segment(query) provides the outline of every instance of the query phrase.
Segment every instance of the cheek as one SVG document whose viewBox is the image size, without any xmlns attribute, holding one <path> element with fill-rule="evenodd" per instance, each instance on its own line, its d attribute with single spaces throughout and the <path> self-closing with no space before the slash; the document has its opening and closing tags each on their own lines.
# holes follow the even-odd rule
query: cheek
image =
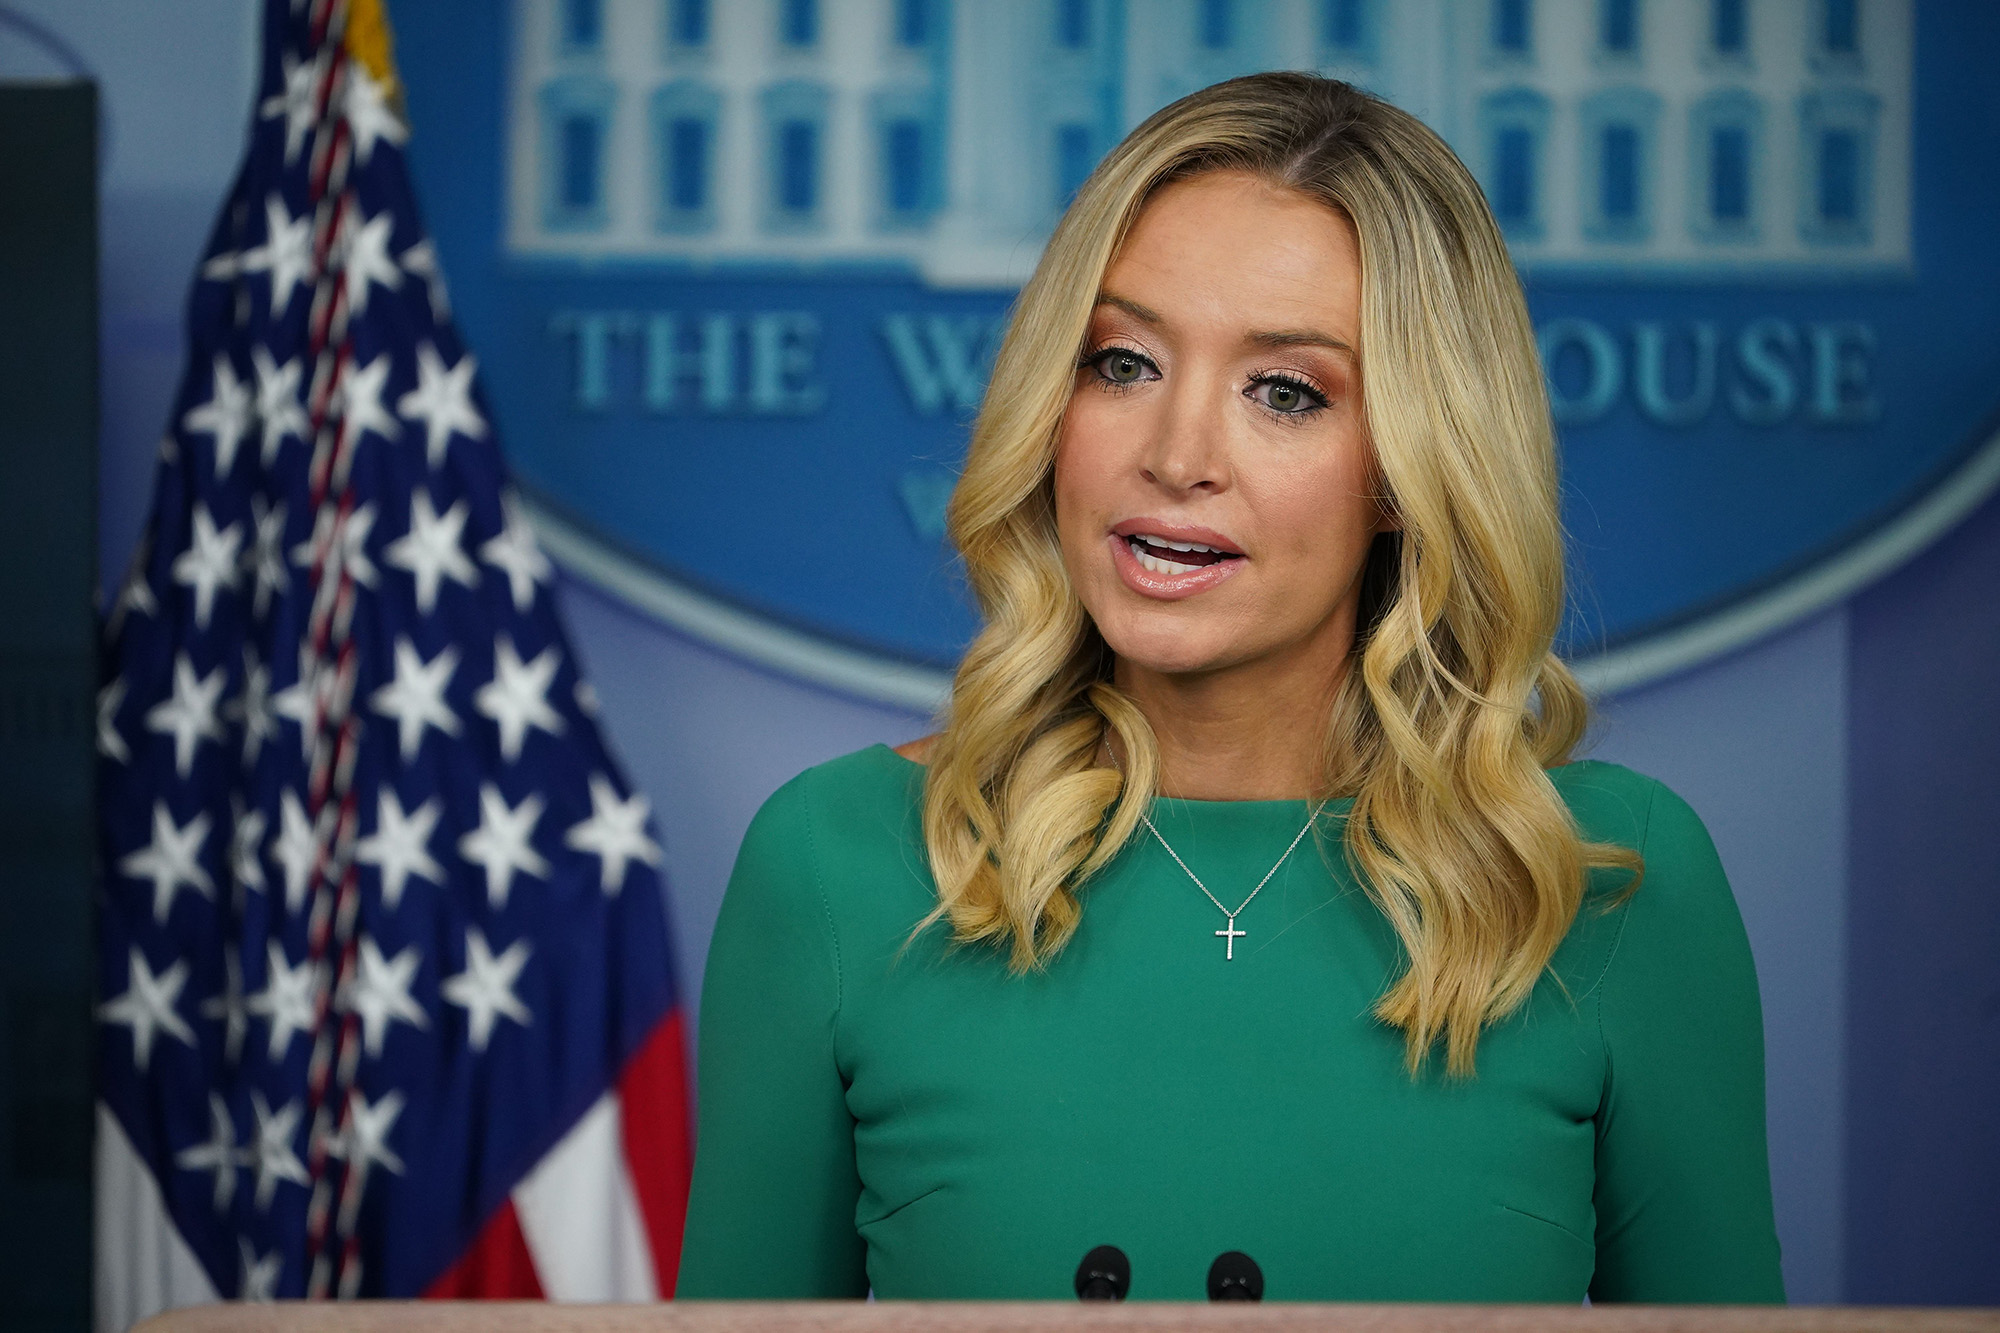
<svg viewBox="0 0 2000 1333">
<path fill-rule="evenodd" d="M 1366 553 L 1379 520 L 1379 511 L 1371 492 L 1371 477 L 1363 449 L 1341 449 L 1307 473 L 1271 478 L 1261 491 L 1256 507 L 1263 517 L 1260 527 L 1299 575 L 1337 589 L 1346 587 Z"/>
<path fill-rule="evenodd" d="M 1078 394 L 1072 398 L 1059 433 L 1054 463 L 1054 491 L 1058 524 L 1066 543 L 1077 524 L 1087 524 L 1104 505 L 1117 471 L 1115 442 L 1088 395 Z"/>
</svg>

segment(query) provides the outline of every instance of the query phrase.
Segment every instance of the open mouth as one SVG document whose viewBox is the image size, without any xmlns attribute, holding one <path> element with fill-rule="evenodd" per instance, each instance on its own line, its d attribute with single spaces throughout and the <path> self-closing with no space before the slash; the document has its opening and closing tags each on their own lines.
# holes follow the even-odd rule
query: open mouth
<svg viewBox="0 0 2000 1333">
<path fill-rule="evenodd" d="M 1148 534 L 1130 534 L 1123 538 L 1141 567 L 1155 574 L 1166 576 L 1182 575 L 1227 561 L 1245 558 L 1238 552 L 1226 551 L 1198 543 L 1175 541 Z"/>
</svg>

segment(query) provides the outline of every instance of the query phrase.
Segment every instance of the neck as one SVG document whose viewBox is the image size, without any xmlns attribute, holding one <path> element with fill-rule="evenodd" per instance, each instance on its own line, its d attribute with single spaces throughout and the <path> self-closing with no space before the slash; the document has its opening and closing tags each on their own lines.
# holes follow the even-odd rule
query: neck
<svg viewBox="0 0 2000 1333">
<path fill-rule="evenodd" d="M 1158 739 L 1161 761 L 1161 795 L 1202 800 L 1310 799 L 1320 793 L 1325 780 L 1325 746 L 1331 707 L 1346 673 L 1345 652 L 1330 666 L 1324 654 L 1300 654 L 1197 673 L 1162 673 L 1119 659 L 1115 682 L 1134 699 Z"/>
</svg>

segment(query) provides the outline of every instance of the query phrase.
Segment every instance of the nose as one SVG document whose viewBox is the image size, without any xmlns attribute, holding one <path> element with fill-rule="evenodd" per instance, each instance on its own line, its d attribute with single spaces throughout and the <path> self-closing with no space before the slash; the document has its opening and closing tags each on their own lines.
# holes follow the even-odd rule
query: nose
<svg viewBox="0 0 2000 1333">
<path fill-rule="evenodd" d="M 1228 423 L 1222 393 L 1198 383 L 1190 376 L 1183 376 L 1173 392 L 1167 395 L 1141 461 L 1141 473 L 1147 481 L 1177 495 L 1222 491 L 1228 484 L 1226 437 Z"/>
</svg>

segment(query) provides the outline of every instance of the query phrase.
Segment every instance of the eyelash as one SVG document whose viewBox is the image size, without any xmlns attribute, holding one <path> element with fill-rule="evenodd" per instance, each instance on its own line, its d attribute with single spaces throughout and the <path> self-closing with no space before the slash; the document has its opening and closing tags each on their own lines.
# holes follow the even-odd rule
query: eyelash
<svg viewBox="0 0 2000 1333">
<path fill-rule="evenodd" d="M 1096 376 L 1099 387 L 1116 392 L 1126 392 L 1135 387 L 1140 381 L 1123 382 L 1114 380 L 1104 373 L 1105 363 L 1114 355 L 1130 356 L 1155 375 L 1159 374 L 1158 367 L 1151 358 L 1134 348 L 1113 343 L 1104 345 L 1092 351 L 1081 359 L 1078 369 L 1090 369 Z"/>
<path fill-rule="evenodd" d="M 1311 405 L 1294 412 L 1282 412 L 1269 406 L 1253 396 L 1252 400 L 1265 410 L 1267 414 L 1288 425 L 1302 425 L 1329 407 L 1329 396 L 1315 384 L 1295 373 L 1272 371 L 1254 374 L 1250 378 L 1246 396 L 1250 396 L 1250 391 L 1265 385 L 1282 385 L 1297 390 Z"/>
<path fill-rule="evenodd" d="M 1288 425 L 1300 425 L 1330 406 L 1328 395 L 1316 385 L 1295 373 L 1270 371 L 1252 374 L 1244 393 L 1270 416 Z M 1131 356 L 1156 376 L 1160 373 L 1153 360 L 1135 348 L 1113 343 L 1096 348 L 1079 361 L 1079 369 L 1090 369 L 1096 374 L 1098 387 L 1115 392 L 1127 392 L 1142 381 L 1121 382 L 1113 380 L 1104 373 L 1104 364 L 1113 355 Z M 1294 412 L 1282 412 L 1255 398 L 1253 391 L 1267 385 L 1282 385 L 1297 390 L 1311 405 Z"/>
</svg>

